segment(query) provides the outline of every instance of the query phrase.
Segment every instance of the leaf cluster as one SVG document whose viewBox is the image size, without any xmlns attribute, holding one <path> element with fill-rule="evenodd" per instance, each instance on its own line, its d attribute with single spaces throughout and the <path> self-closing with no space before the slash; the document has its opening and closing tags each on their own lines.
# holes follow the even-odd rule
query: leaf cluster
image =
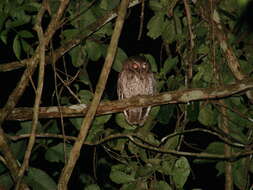
<svg viewBox="0 0 253 190">
<path fill-rule="evenodd" d="M 85 190 L 114 189 L 130 190 L 161 189 L 167 190 L 178 189 L 191 189 L 190 182 L 195 182 L 191 175 L 192 167 L 200 163 L 204 166 L 208 163 L 213 163 L 217 171 L 217 175 L 221 177 L 226 173 L 225 160 L 194 159 L 184 156 L 166 154 L 149 150 L 144 146 L 139 146 L 140 142 L 147 146 L 180 151 L 185 150 L 195 153 L 208 153 L 216 155 L 224 155 L 226 143 L 221 139 L 211 133 L 194 135 L 184 134 L 184 130 L 194 128 L 208 129 L 216 132 L 233 143 L 242 145 L 241 148 L 235 147 L 229 147 L 233 153 L 238 153 L 247 149 L 252 142 L 252 122 L 253 106 L 244 94 L 238 94 L 231 97 L 226 97 L 222 102 L 218 100 L 206 100 L 181 104 L 165 105 L 153 107 L 145 125 L 141 127 L 129 125 L 124 118 L 122 113 L 104 115 L 96 117 L 93 122 L 77 165 L 71 183 Z M 236 26 L 246 24 L 240 20 L 243 9 L 239 1 L 231 1 L 225 0 L 217 4 L 204 3 L 200 1 L 188 1 L 191 14 L 187 15 L 183 1 L 171 0 L 146 0 L 145 7 L 150 14 L 144 16 L 147 21 L 144 25 L 146 32 L 142 35 L 153 40 L 159 40 L 155 47 L 151 47 L 149 52 L 143 52 L 140 48 L 139 53 L 149 60 L 157 81 L 157 88 L 159 92 L 190 88 L 201 88 L 216 87 L 223 84 L 228 84 L 236 81 L 235 77 L 228 66 L 226 57 L 217 36 L 217 24 L 212 19 L 214 9 L 218 12 L 222 27 L 227 39 L 227 44 L 235 55 L 243 74 L 249 77 L 252 73 L 253 69 L 252 35 L 241 36 L 248 27 L 242 27 L 241 33 L 234 32 Z M 47 57 L 52 55 L 56 49 L 64 47 L 73 40 L 80 40 L 79 44 L 71 48 L 54 64 L 52 74 L 46 73 L 47 80 L 45 86 L 50 86 L 53 90 L 46 89 L 51 100 L 46 99 L 45 105 L 69 105 L 83 103 L 87 105 L 91 102 L 103 62 L 106 55 L 109 41 L 113 31 L 114 20 L 109 21 L 96 28 L 90 28 L 91 24 L 100 20 L 103 16 L 116 10 L 120 0 L 83 1 L 73 0 L 65 11 L 62 27 L 58 30 L 46 52 Z M 83 118 L 41 119 L 36 134 L 44 134 L 44 138 L 37 138 L 30 160 L 30 166 L 24 181 L 33 189 L 56 189 L 61 170 L 69 156 L 73 144 L 73 140 L 78 134 Z M 1 0 L 0 5 L 0 39 L 4 47 L 11 51 L 17 61 L 21 61 L 33 56 L 39 41 L 32 27 L 36 22 L 36 16 L 42 5 L 40 1 L 32 0 Z M 232 178 L 237 189 L 247 189 L 253 172 L 253 162 L 248 156 L 232 162 Z M 103 101 L 115 99 L 117 74 L 122 68 L 122 63 L 128 56 L 128 50 L 118 46 L 108 85 L 104 92 Z M 27 138 L 22 138 L 17 141 L 10 141 L 10 146 L 18 161 L 22 162 L 26 150 Z M 15 129 L 6 130 L 8 136 L 20 136 L 29 134 L 31 129 L 31 122 L 20 121 L 15 124 Z M 0 162 L 0 184 L 9 190 L 14 185 L 9 171 L 4 164 Z M 47 10 L 42 22 L 45 29 L 58 9 L 59 1 L 47 1 Z M 119 133 L 123 135 L 136 134 L 141 139 L 114 138 L 114 135 Z M 139 26 L 129 26 L 122 31 L 130 36 L 132 31 L 137 31 Z M 154 48 L 160 48 L 160 55 L 154 55 Z M 180 134 L 169 138 L 165 138 L 172 133 Z M 190 27 L 194 36 L 188 35 Z M 227 132 L 223 127 L 226 120 Z M 135 19 L 130 14 L 128 20 Z M 0 58 L 7 59 L 1 53 Z M 109 138 L 104 142 L 100 143 L 104 138 Z M 191 18 L 190 26 L 187 16 Z M 212 176 L 213 182 L 217 176 Z M 200 184 L 199 189 L 205 186 Z M 190 45 L 192 39 L 194 46 Z"/>
</svg>

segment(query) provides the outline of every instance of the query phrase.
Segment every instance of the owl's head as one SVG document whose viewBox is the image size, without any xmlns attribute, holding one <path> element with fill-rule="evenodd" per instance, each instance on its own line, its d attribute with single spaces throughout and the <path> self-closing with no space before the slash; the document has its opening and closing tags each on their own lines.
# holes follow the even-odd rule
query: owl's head
<svg viewBox="0 0 253 190">
<path fill-rule="evenodd" d="M 145 57 L 141 56 L 134 56 L 129 58 L 124 62 L 123 69 L 127 69 L 132 71 L 140 73 L 141 72 L 149 72 L 150 70 L 150 65 L 148 61 Z"/>
</svg>

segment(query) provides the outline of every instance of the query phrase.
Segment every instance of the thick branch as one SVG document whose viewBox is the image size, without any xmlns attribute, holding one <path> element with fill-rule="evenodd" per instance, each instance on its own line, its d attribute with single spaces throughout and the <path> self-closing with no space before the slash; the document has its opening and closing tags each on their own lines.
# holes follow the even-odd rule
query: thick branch
<svg viewBox="0 0 253 190">
<path fill-rule="evenodd" d="M 253 79 L 248 79 L 229 85 L 221 86 L 218 88 L 201 88 L 182 90 L 161 93 L 154 96 L 140 96 L 129 99 L 118 101 L 111 101 L 101 102 L 98 107 L 96 114 L 97 115 L 111 114 L 112 113 L 121 112 L 126 108 L 142 106 L 152 106 L 166 104 L 185 103 L 193 101 L 202 100 L 214 99 L 219 98 L 225 98 L 233 95 L 239 93 L 246 91 L 253 88 Z M 79 117 L 84 115 L 87 111 L 88 105 L 82 104 L 78 104 L 80 105 L 64 106 L 61 107 L 62 115 L 65 117 Z M 15 108 L 12 112 L 7 119 L 10 120 L 32 120 L 32 108 Z M 39 111 L 39 118 L 59 118 L 60 116 L 58 106 L 53 106 L 51 107 L 41 107 Z"/>
<path fill-rule="evenodd" d="M 227 43 L 228 41 L 227 37 L 224 32 L 222 27 L 219 15 L 217 11 L 215 10 L 214 9 L 213 19 L 216 23 L 217 24 L 216 33 L 215 33 L 218 40 L 221 48 L 223 51 L 227 61 L 227 64 L 234 77 L 238 80 L 241 80 L 245 78 L 246 77 L 243 73 L 240 66 L 239 62 L 234 52 L 233 51 L 231 46 Z M 251 90 L 252 91 L 247 91 L 246 96 L 247 94 L 248 99 L 253 103 L 253 91 Z"/>
<path fill-rule="evenodd" d="M 114 29 L 108 50 L 104 65 L 100 75 L 99 79 L 93 99 L 85 117 L 83 120 L 77 139 L 74 144 L 73 148 L 71 150 L 69 158 L 62 171 L 59 179 L 58 188 L 60 190 L 67 189 L 67 185 L 74 167 L 79 156 L 81 148 L 90 128 L 92 122 L 95 115 L 104 90 L 115 55 L 119 39 L 122 29 L 129 2 L 129 0 L 122 0 L 119 7 L 118 14 L 118 15 Z"/>
<path fill-rule="evenodd" d="M 45 10 L 44 6 L 40 9 L 40 13 L 37 18 L 37 23 L 36 21 L 35 29 L 37 32 L 39 40 L 39 52 L 40 62 L 39 66 L 38 83 L 36 92 L 36 96 L 33 111 L 33 115 L 32 126 L 31 135 L 29 138 L 29 140 L 25 154 L 23 162 L 20 168 L 18 176 L 19 178 L 15 188 L 16 189 L 18 190 L 19 188 L 20 183 L 24 175 L 25 171 L 29 166 L 29 161 L 32 151 L 32 149 L 35 143 L 36 136 L 36 131 L 38 123 L 38 116 L 41 99 L 44 82 L 45 66 L 45 40 L 43 30 L 41 24 L 42 18 L 45 12 Z"/>
</svg>

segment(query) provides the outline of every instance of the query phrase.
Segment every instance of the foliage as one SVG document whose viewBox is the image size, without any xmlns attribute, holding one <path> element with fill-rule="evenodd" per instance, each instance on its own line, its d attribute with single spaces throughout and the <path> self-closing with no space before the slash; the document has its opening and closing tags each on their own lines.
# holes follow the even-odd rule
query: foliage
<svg viewBox="0 0 253 190">
<path fill-rule="evenodd" d="M 86 190 L 114 189 L 131 190 L 157 189 L 162 190 L 203 188 L 215 182 L 217 176 L 207 176 L 205 170 L 199 172 L 204 174 L 208 178 L 212 178 L 211 183 L 202 184 L 192 177 L 191 172 L 196 166 L 201 164 L 205 166 L 211 163 L 215 166 L 218 178 L 224 179 L 226 161 L 218 159 L 214 160 L 169 154 L 150 150 L 146 147 L 157 147 L 163 150 L 187 151 L 191 153 L 207 153 L 215 155 L 223 155 L 227 138 L 231 142 L 229 147 L 233 153 L 238 153 L 244 150 L 252 143 L 252 124 L 253 106 L 244 94 L 227 97 L 222 102 L 218 100 L 207 100 L 192 102 L 185 104 L 164 105 L 153 107 L 150 115 L 144 126 L 131 126 L 126 122 L 122 113 L 97 116 L 93 122 L 77 165 L 72 175 L 70 186 L 74 185 Z M 252 1 L 247 2 L 236 0 L 223 0 L 218 4 L 200 1 L 188 1 L 191 14 L 192 23 L 190 27 L 194 36 L 189 36 L 188 20 L 183 1 L 169 0 L 145 0 L 144 27 L 141 42 L 146 48 L 138 48 L 135 53 L 144 55 L 149 61 L 156 76 L 157 82 L 157 87 L 160 92 L 189 88 L 202 88 L 215 87 L 236 81 L 227 64 L 227 59 L 218 39 L 216 33 L 218 23 L 212 22 L 212 14 L 214 10 L 218 12 L 228 43 L 237 58 L 243 74 L 248 75 L 252 74 L 253 69 L 252 34 L 252 26 L 244 26 L 248 24 L 241 16 Z M 70 105 L 82 103 L 89 104 L 94 96 L 94 90 L 113 30 L 115 21 L 111 20 L 104 25 L 95 29 L 91 27 L 93 23 L 112 11 L 119 5 L 119 0 L 82 1 L 73 0 L 65 11 L 63 25 L 58 29 L 47 49 L 46 55 L 50 55 L 60 48 L 65 47 L 71 40 L 81 38 L 80 43 L 66 52 L 55 64 L 53 71 L 46 73 L 45 90 L 42 105 L 48 106 L 57 105 Z M 82 122 L 83 118 L 71 118 L 55 119 L 41 119 L 36 133 L 50 134 L 44 138 L 37 138 L 30 160 L 30 166 L 24 181 L 33 189 L 56 189 L 58 178 L 73 145 L 73 140 L 58 138 L 49 135 L 77 136 Z M 8 51 L 11 58 L 0 53 L 1 60 L 20 61 L 34 56 L 39 42 L 33 27 L 37 21 L 36 16 L 42 6 L 41 1 L 33 0 L 1 0 L 0 5 L 0 47 L 2 52 Z M 129 13 L 123 33 L 126 38 L 120 40 L 132 42 L 126 45 L 120 43 L 114 62 L 109 83 L 104 93 L 103 101 L 115 99 L 116 74 L 121 70 L 123 61 L 131 54 L 130 48 L 136 49 L 134 43 L 139 43 L 135 34 L 140 25 L 133 25 L 131 21 L 139 20 L 140 9 L 134 9 L 133 13 Z M 249 189 L 249 180 L 253 173 L 252 160 L 248 156 L 232 161 L 232 178 L 236 189 Z M 31 127 L 31 122 L 19 121 L 9 125 L 7 120 L 5 130 L 8 136 L 19 136 L 30 133 Z M 18 161 L 22 163 L 27 144 L 27 137 L 16 141 L 10 138 L 10 146 Z M 13 187 L 14 183 L 6 166 L 1 161 L 0 166 L 0 184 L 8 189 Z M 57 11 L 60 1 L 48 1 L 46 13 L 43 18 L 43 28 L 46 29 L 49 22 Z M 187 133 L 169 138 L 163 138 L 173 133 L 182 134 L 185 130 L 194 128 L 207 129 L 212 132 L 205 134 L 197 134 Z M 24 101 L 19 104 L 23 107 L 33 105 L 33 97 L 23 97 Z M 28 88 L 29 96 L 36 96 Z M 222 128 L 227 118 L 227 129 Z M 150 39 L 155 43 L 155 47 L 149 44 Z M 114 137 L 115 134 L 121 134 L 123 138 Z M 192 66 L 192 78 L 188 75 Z M 222 138 L 214 135 L 215 130 Z M 104 138 L 108 138 L 104 143 L 100 143 Z M 192 39 L 195 46 L 189 45 Z M 139 137 L 132 140 L 133 134 Z M 224 117 L 222 108 L 226 109 Z M 239 144 L 243 146 L 230 146 Z"/>
</svg>

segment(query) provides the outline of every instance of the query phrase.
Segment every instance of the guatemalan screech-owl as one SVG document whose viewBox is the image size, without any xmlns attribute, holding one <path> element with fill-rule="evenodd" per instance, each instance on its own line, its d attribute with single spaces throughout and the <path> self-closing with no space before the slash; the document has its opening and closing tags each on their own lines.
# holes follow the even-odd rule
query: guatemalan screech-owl
<svg viewBox="0 0 253 190">
<path fill-rule="evenodd" d="M 137 57 L 131 57 L 126 60 L 123 64 L 123 68 L 121 72 L 119 74 L 117 85 L 117 91 L 119 99 L 129 98 L 134 96 L 141 95 L 153 95 L 156 91 L 154 75 L 151 70 L 150 64 L 149 63 L 145 58 L 140 56 L 135 56 Z M 140 108 L 135 108 L 124 110 L 124 113 L 126 121 L 130 124 L 141 125 L 143 125 L 150 111 L 151 107 L 144 108 L 142 107 L 138 107 Z"/>
</svg>

